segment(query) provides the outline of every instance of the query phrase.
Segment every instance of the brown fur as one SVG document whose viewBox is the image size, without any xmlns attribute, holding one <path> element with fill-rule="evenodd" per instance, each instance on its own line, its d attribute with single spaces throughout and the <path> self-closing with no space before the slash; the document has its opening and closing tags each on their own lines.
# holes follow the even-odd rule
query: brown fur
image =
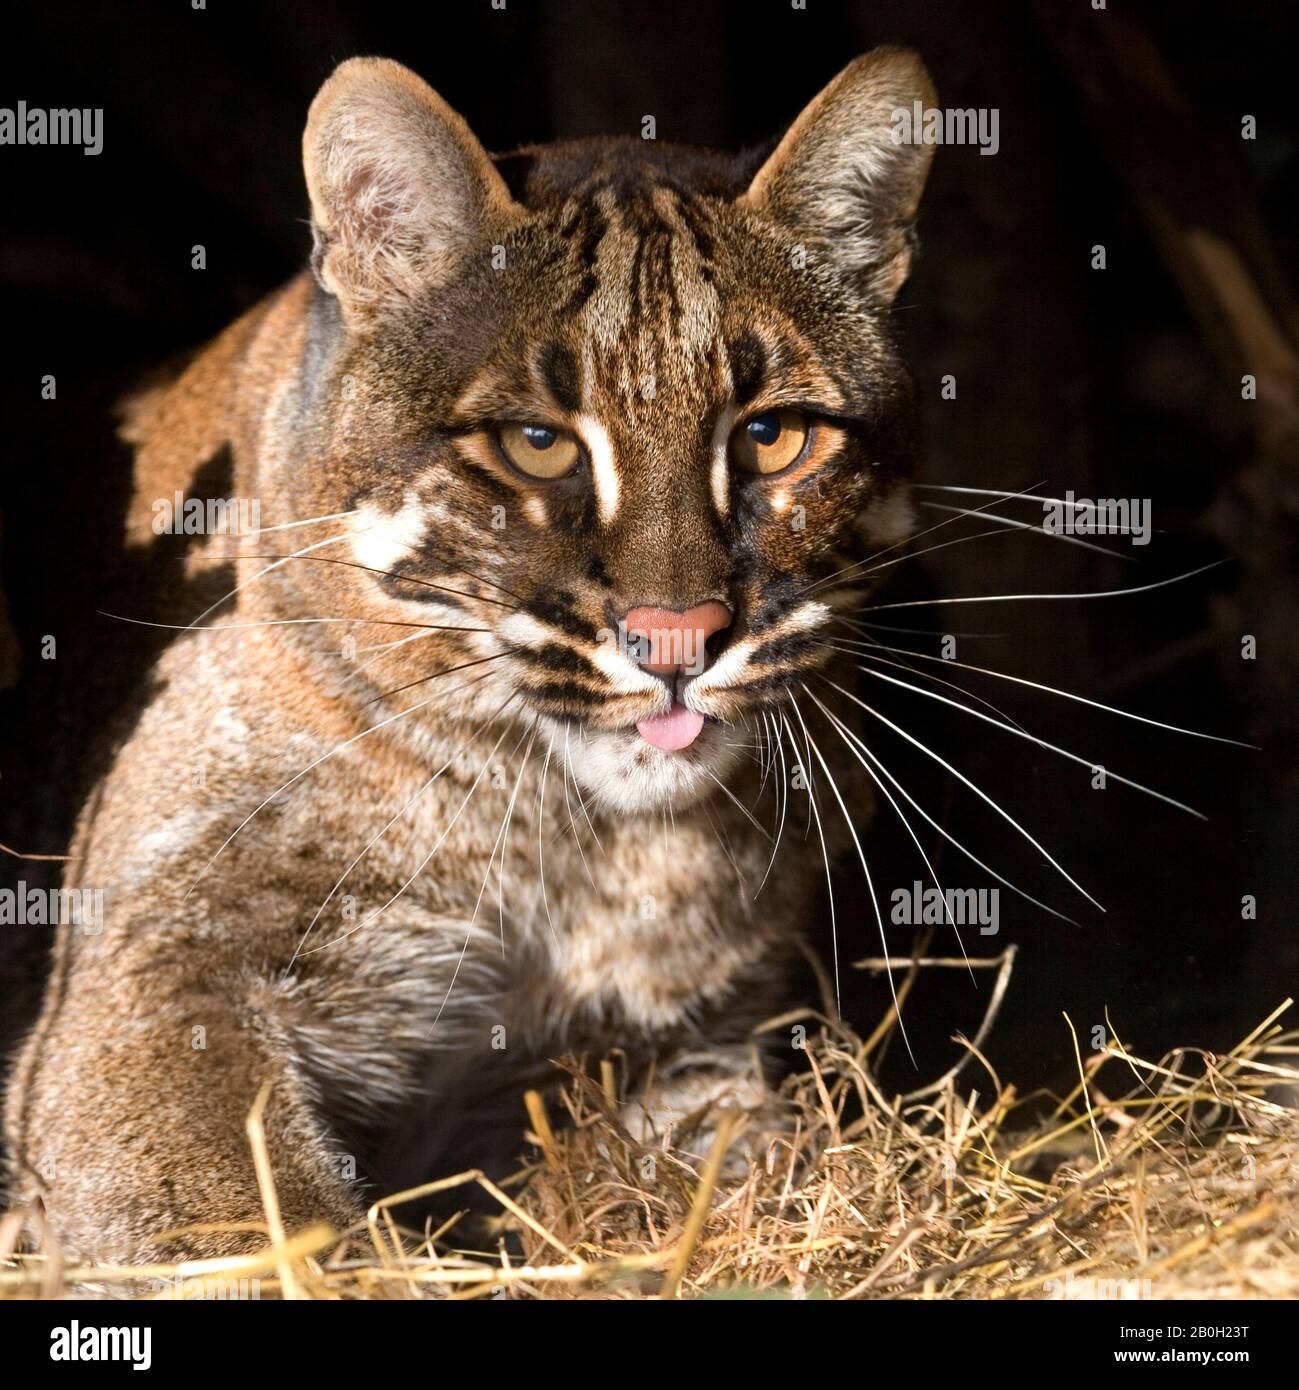
<svg viewBox="0 0 1299 1390">
<path fill-rule="evenodd" d="M 66 881 L 107 891 L 103 932 L 63 926 L 44 1013 L 15 1066 L 6 1114 L 19 1196 L 43 1195 L 56 1233 L 72 1249 L 158 1255 L 151 1237 L 188 1223 L 261 1219 L 243 1120 L 262 1080 L 274 1081 L 266 1125 L 286 1221 L 355 1221 L 367 1188 L 424 1177 L 448 1132 L 475 1128 L 498 1095 L 518 1133 L 518 1089 L 559 1051 L 623 1047 L 634 1065 L 692 1058 L 685 1090 L 745 1084 L 750 1026 L 779 1003 L 782 970 L 823 870 L 819 850 L 788 834 L 768 875 L 776 810 L 804 811 L 787 784 L 796 760 L 820 783 L 790 698 L 826 659 L 823 625 L 870 586 L 858 562 L 906 536 L 905 480 L 912 462 L 910 390 L 889 338 L 886 308 L 903 275 L 928 152 L 888 144 L 888 111 L 933 96 L 914 56 L 883 49 L 852 64 L 800 119 L 759 174 L 727 157 L 626 139 L 528 149 L 491 163 L 459 118 L 410 72 L 377 59 L 344 63 L 316 98 L 303 143 L 316 240 L 313 268 L 221 335 L 177 380 L 135 399 L 124 431 L 139 451 L 130 536 L 149 539 L 152 501 L 184 488 L 218 448 L 232 451 L 237 495 L 260 500 L 264 528 L 347 512 L 345 517 L 206 543 L 213 558 L 237 552 L 238 593 L 167 649 L 147 709 L 82 815 Z M 711 598 L 732 606 L 734 627 L 691 697 L 712 720 L 689 750 L 660 754 L 631 727 L 665 708 L 664 687 L 606 640 L 633 605 L 684 609 Z M 781 404 L 818 418 L 808 455 L 789 475 L 764 481 L 727 473 L 724 425 Z M 540 421 L 573 431 L 588 450 L 577 476 L 541 486 L 519 477 L 492 442 L 494 423 Z M 855 821 L 866 811 L 862 774 L 820 740 Z M 247 1233 L 187 1234 L 171 1248 L 217 1253 L 257 1242 Z M 818 797 L 830 854 L 846 841 L 834 799 Z M 782 764 L 761 775 L 774 727 L 782 731 Z"/>
</svg>

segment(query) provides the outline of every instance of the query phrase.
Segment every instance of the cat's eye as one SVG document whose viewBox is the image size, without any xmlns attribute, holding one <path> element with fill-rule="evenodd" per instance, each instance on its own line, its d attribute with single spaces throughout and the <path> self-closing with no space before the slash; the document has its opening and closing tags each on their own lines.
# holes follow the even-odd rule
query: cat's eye
<svg viewBox="0 0 1299 1390">
<path fill-rule="evenodd" d="M 736 430 L 731 439 L 732 462 L 747 472 L 762 475 L 776 474 L 789 467 L 803 454 L 809 432 L 809 421 L 802 412 L 790 408 L 765 412 L 751 419 Z"/>
<path fill-rule="evenodd" d="M 500 448 L 510 463 L 521 473 L 530 478 L 545 481 L 559 479 L 572 473 L 580 461 L 581 453 L 576 440 L 565 432 L 542 425 L 525 424 L 503 426 L 496 435 Z"/>
</svg>

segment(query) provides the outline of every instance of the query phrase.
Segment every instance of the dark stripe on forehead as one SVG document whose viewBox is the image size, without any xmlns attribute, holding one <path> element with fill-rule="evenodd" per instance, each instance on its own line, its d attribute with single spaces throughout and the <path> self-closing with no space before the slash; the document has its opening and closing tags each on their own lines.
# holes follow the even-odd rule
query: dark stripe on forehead
<svg viewBox="0 0 1299 1390">
<path fill-rule="evenodd" d="M 736 403 L 741 406 L 745 406 L 756 397 L 763 384 L 767 363 L 766 354 L 759 340 L 751 333 L 744 333 L 726 343 Z"/>
<path fill-rule="evenodd" d="M 563 312 L 574 313 L 581 309 L 594 293 L 599 283 L 596 268 L 600 243 L 607 229 L 607 221 L 592 197 L 582 205 L 580 216 L 581 226 L 581 242 L 578 253 L 580 269 L 579 283 L 563 307 Z"/>
<path fill-rule="evenodd" d="M 700 262 L 700 272 L 705 281 L 712 282 L 714 275 L 714 258 L 715 246 L 713 238 L 704 226 L 700 211 L 692 200 L 678 190 L 674 190 L 676 194 L 678 211 L 682 221 L 695 246 Z"/>
<path fill-rule="evenodd" d="M 561 409 L 571 414 L 579 413 L 581 406 L 577 360 L 572 351 L 561 344 L 552 343 L 543 350 L 539 364 L 545 385 Z"/>
</svg>

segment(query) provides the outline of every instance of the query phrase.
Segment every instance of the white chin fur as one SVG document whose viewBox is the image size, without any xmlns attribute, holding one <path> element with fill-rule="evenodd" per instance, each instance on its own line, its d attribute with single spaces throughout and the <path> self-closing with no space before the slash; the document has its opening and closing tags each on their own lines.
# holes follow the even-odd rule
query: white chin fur
<svg viewBox="0 0 1299 1390">
<path fill-rule="evenodd" d="M 647 743 L 634 729 L 617 731 L 564 729 L 556 724 L 550 731 L 556 756 L 563 757 L 586 797 L 602 810 L 623 814 L 655 811 L 668 806 L 679 808 L 701 800 L 734 769 L 742 755 L 743 731 L 708 721 L 693 745 L 668 754 Z"/>
</svg>

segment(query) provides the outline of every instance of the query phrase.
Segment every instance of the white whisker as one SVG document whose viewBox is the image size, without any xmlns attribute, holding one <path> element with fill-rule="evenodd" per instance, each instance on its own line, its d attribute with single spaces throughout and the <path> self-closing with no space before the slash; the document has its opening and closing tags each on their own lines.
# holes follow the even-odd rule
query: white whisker
<svg viewBox="0 0 1299 1390">
<path fill-rule="evenodd" d="M 1190 579 L 1227 563 L 1225 559 L 1212 562 L 1180 575 L 1143 585 L 1105 591 L 968 596 L 905 601 L 866 606 L 861 611 L 874 612 L 903 608 L 934 606 L 946 604 L 993 602 L 1092 599 L 1129 596 L 1148 592 Z"/>
<path fill-rule="evenodd" d="M 396 902 L 423 871 L 440 850 L 472 797 L 497 750 L 509 731 L 508 727 L 499 736 L 454 814 L 434 844 L 417 867 L 393 894 L 382 905 L 346 931 L 317 947 L 303 953 L 309 955 L 325 949 L 345 939 L 374 921 Z M 496 717 L 516 696 L 510 695 L 498 711 Z"/>
<path fill-rule="evenodd" d="M 306 555 L 327 545 L 346 540 L 358 532 L 350 531 L 329 537 L 309 545 L 289 555 L 280 557 L 273 563 L 260 570 L 248 580 L 241 582 L 198 614 L 190 626 L 197 626 L 205 618 L 240 591 L 289 561 Z"/>
<path fill-rule="evenodd" d="M 250 535 L 261 535 L 291 529 L 324 521 L 337 520 L 357 514 L 357 509 L 350 510 L 282 523 L 270 526 L 254 528 Z"/>
<path fill-rule="evenodd" d="M 857 647 L 870 645 L 886 651 L 911 656 L 921 660 L 938 662 L 1010 682 L 1077 702 L 1126 719 L 1190 737 L 1258 751 L 1258 747 L 1244 742 L 1166 723 L 1091 699 L 1066 690 L 976 665 L 910 650 L 893 647 L 878 642 L 851 644 Z M 979 698 L 966 691 L 962 691 L 972 698 Z"/>
<path fill-rule="evenodd" d="M 1104 907 L 1073 878 L 1041 844 L 997 803 L 964 774 L 905 730 L 837 683 L 835 688 L 946 770 L 1001 816 L 1059 872 L 1066 881 L 1099 910 L 1105 912 Z"/>
<path fill-rule="evenodd" d="M 979 858 L 957 839 L 918 802 L 889 770 L 875 752 L 858 737 L 857 742 L 864 754 L 914 810 L 936 831 L 974 864 L 1023 899 L 1047 913 L 1074 926 L 1079 925 L 1075 920 L 1033 896 L 1006 878 Z M 846 689 L 827 677 L 821 676 L 822 681 L 850 699 L 856 699 Z"/>
<path fill-rule="evenodd" d="M 836 1015 L 842 1017 L 841 985 L 836 908 L 833 887 L 832 871 L 822 823 L 816 802 L 814 784 L 809 773 L 807 792 L 817 828 L 823 859 L 829 904 Z M 782 711 L 780 717 L 793 745 L 795 735 Z"/>
<path fill-rule="evenodd" d="M 855 827 L 832 774 L 818 746 L 812 737 L 796 700 L 790 692 L 789 701 L 803 730 L 806 741 L 823 769 L 832 792 L 838 804 L 862 866 L 877 921 L 882 953 L 886 958 L 889 954 L 887 939 L 878 900 L 869 867 Z M 890 966 L 886 971 L 895 1014 L 903 1040 L 914 1065 L 915 1059 L 906 1030 L 896 989 L 896 983 Z"/>
<path fill-rule="evenodd" d="M 1052 539 L 1063 541 L 1127 563 L 1135 563 L 1135 558 L 1094 542 L 1053 530 L 1040 523 L 1032 523 L 989 512 L 987 518 L 996 520 L 1011 528 L 1033 533 Z M 931 509 L 966 516 L 976 515 L 971 510 L 933 502 L 920 502 L 921 506 Z"/>
<path fill-rule="evenodd" d="M 1208 820 L 1204 814 L 1166 794 L 1157 791 L 1111 770 L 1102 763 L 1073 753 L 1037 736 L 932 691 L 888 675 L 872 667 L 858 665 L 858 669 L 875 678 L 911 691 L 926 698 L 936 700 L 1039 746 L 1090 770 L 1103 768 L 1107 778 L 1171 805 L 1201 820 Z M 906 668 L 880 657 L 872 657 L 876 661 L 902 669 Z"/>
<path fill-rule="evenodd" d="M 942 885 L 923 846 L 907 818 L 888 789 L 870 765 L 853 744 L 859 741 L 805 684 L 801 686 L 825 716 L 889 802 L 919 852 L 929 874 L 938 889 L 948 921 L 956 935 L 963 959 L 969 968 L 969 958 Z M 978 986 L 971 968 L 971 980 Z"/>
</svg>

